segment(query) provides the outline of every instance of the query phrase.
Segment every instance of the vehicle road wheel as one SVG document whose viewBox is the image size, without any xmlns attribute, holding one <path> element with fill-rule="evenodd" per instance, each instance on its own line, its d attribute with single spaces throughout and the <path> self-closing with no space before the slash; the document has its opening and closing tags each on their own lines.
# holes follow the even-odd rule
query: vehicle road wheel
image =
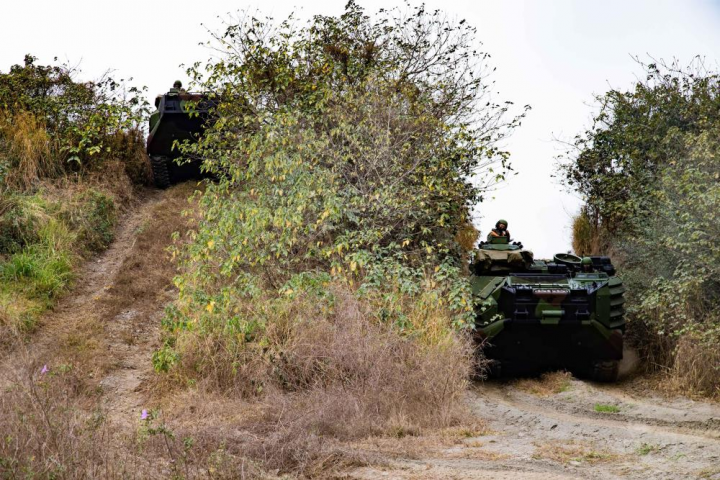
<svg viewBox="0 0 720 480">
<path fill-rule="evenodd" d="M 503 370 L 501 362 L 497 360 L 490 360 L 490 361 L 486 368 L 486 374 L 488 378 L 498 379 L 503 377 Z"/>
<path fill-rule="evenodd" d="M 592 369 L 591 379 L 598 382 L 614 382 L 618 379 L 619 371 L 619 362 L 616 360 L 611 361 L 595 362 Z"/>
<path fill-rule="evenodd" d="M 157 187 L 164 190 L 170 186 L 170 177 L 168 169 L 168 158 L 161 156 L 151 156 L 150 159 L 154 182 Z"/>
</svg>

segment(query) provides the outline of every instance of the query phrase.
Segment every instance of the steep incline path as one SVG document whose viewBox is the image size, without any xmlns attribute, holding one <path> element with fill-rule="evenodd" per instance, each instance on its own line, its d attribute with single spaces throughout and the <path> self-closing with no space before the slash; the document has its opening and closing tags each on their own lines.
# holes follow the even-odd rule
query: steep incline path
<svg viewBox="0 0 720 480">
<path fill-rule="evenodd" d="M 152 371 L 151 356 L 159 341 L 160 321 L 165 305 L 175 297 L 171 281 L 176 270 L 166 250 L 172 241 L 171 236 L 174 231 L 183 231 L 186 221 L 180 214 L 188 205 L 187 199 L 192 191 L 192 185 L 185 184 L 163 192 L 152 191 L 120 221 L 114 242 L 105 252 L 85 264 L 78 273 L 76 285 L 58 304 L 42 318 L 40 330 L 30 337 L 28 342 L 0 355 L 0 388 L 35 373 L 45 364 L 51 369 L 69 366 L 80 371 L 89 384 L 101 387 L 100 404 L 112 420 L 127 423 L 135 421 L 143 401 L 142 382 Z"/>
</svg>

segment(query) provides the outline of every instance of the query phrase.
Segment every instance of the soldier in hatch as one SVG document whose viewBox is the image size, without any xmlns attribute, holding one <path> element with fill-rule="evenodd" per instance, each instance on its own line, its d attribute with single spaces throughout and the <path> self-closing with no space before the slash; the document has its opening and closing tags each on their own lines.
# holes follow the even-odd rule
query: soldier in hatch
<svg viewBox="0 0 720 480">
<path fill-rule="evenodd" d="M 582 270 L 583 273 L 591 273 L 595 270 L 593 268 L 592 259 L 589 257 L 583 257 L 581 262 Z"/>
<path fill-rule="evenodd" d="M 180 94 L 184 94 L 186 93 L 185 89 L 182 88 L 182 82 L 178 80 L 176 80 L 173 85 L 173 88 L 170 89 L 168 93 L 177 95 Z"/>
<path fill-rule="evenodd" d="M 489 234 L 487 240 L 490 241 L 494 237 L 507 237 L 509 243 L 510 239 L 510 235 L 507 229 L 508 223 L 506 220 L 500 219 L 496 224 L 495 228 L 491 230 Z"/>
</svg>

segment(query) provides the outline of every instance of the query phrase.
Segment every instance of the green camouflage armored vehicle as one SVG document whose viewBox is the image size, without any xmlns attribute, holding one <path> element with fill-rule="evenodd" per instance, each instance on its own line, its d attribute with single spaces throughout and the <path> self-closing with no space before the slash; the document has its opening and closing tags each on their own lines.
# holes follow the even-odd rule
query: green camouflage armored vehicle
<svg viewBox="0 0 720 480">
<path fill-rule="evenodd" d="M 214 104 L 206 94 L 187 93 L 179 88 L 173 88 L 166 94 L 158 96 L 155 101 L 156 111 L 151 115 L 149 123 L 149 134 L 147 142 L 147 152 L 150 158 L 155 185 L 159 188 L 166 188 L 173 184 L 190 179 L 201 177 L 201 160 L 187 161 L 178 165 L 177 160 L 181 154 L 175 142 L 196 142 L 204 131 Z"/>
<path fill-rule="evenodd" d="M 510 243 L 508 237 L 497 237 L 481 242 L 471 265 L 473 291 L 479 298 L 476 320 L 476 334 L 485 355 L 490 361 L 490 376 L 534 374 L 553 369 L 567 369 L 578 375 L 598 381 L 615 381 L 618 375 L 618 363 L 623 357 L 623 335 L 625 327 L 623 303 L 624 287 L 608 257 L 600 256 L 581 258 L 571 254 L 556 254 L 553 261 L 534 260 L 533 254 L 518 243 Z"/>
</svg>

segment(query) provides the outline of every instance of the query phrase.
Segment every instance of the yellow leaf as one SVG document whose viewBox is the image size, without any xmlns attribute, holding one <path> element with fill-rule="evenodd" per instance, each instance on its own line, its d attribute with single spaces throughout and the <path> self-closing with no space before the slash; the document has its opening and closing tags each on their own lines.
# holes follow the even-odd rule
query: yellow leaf
<svg viewBox="0 0 720 480">
<path fill-rule="evenodd" d="M 434 270 L 436 272 L 438 272 L 440 270 L 440 266 L 436 266 Z"/>
<path fill-rule="evenodd" d="M 354 272 L 357 268 L 357 263 L 354 261 L 353 260 L 350 264 L 350 270 Z"/>
<path fill-rule="evenodd" d="M 206 306 L 206 310 L 210 313 L 212 313 L 214 309 L 215 302 L 213 301 L 212 301 Z"/>
<path fill-rule="evenodd" d="M 208 248 L 212 249 L 215 243 L 214 240 L 209 240 L 207 244 Z"/>
<path fill-rule="evenodd" d="M 288 296 L 292 295 L 295 292 L 291 289 L 289 289 L 285 291 L 285 295 Z"/>
<path fill-rule="evenodd" d="M 404 247 L 410 244 L 410 240 L 408 239 L 407 239 L 403 241 L 402 246 Z"/>
</svg>

